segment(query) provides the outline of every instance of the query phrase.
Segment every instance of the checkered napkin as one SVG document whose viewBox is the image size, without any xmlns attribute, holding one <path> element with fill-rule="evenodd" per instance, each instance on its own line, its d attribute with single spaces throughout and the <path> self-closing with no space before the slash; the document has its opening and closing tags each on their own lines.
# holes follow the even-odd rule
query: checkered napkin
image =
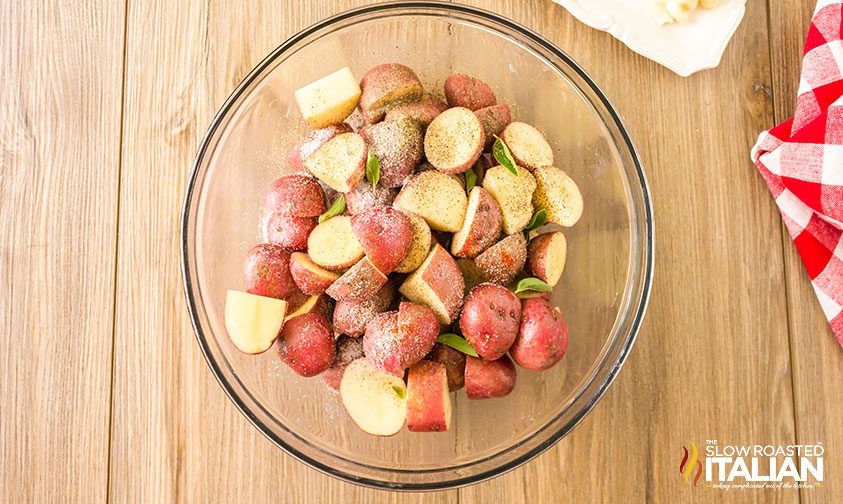
<svg viewBox="0 0 843 504">
<path fill-rule="evenodd" d="M 807 37 L 795 114 L 793 118 L 761 134 L 750 154 L 768 185 L 805 266 L 823 310 L 839 343 L 843 346 L 843 40 L 843 2 L 839 0 L 819 0 Z"/>
</svg>

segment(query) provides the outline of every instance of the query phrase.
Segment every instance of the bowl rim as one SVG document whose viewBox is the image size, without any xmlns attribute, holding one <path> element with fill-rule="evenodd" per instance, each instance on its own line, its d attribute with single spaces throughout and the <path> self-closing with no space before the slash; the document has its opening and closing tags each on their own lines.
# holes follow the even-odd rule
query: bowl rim
<svg viewBox="0 0 843 504">
<path fill-rule="evenodd" d="M 484 9 L 438 0 L 377 3 L 344 11 L 315 23 L 288 38 L 269 53 L 245 76 L 215 114 L 205 133 L 192 163 L 181 213 L 181 265 L 184 294 L 195 336 L 203 355 L 215 378 L 229 398 L 252 425 L 274 444 L 301 462 L 334 478 L 369 488 L 405 491 L 431 491 L 453 489 L 478 483 L 504 474 L 528 462 L 546 451 L 570 433 L 596 405 L 616 378 L 627 359 L 640 330 L 651 293 L 655 251 L 654 220 L 649 186 L 639 154 L 618 111 L 591 77 L 572 57 L 536 32 L 504 16 Z M 609 367 L 606 377 L 589 400 L 571 418 L 545 440 L 521 455 L 500 465 L 469 476 L 459 477 L 439 482 L 393 482 L 353 475 L 314 459 L 282 440 L 246 406 L 223 374 L 212 354 L 200 323 L 190 272 L 188 238 L 191 204 L 201 163 L 216 132 L 232 107 L 248 87 L 276 58 L 301 40 L 335 23 L 360 15 L 413 8 L 418 9 L 437 9 L 476 16 L 499 24 L 524 36 L 559 58 L 582 79 L 595 95 L 613 121 L 628 152 L 640 184 L 643 210 L 643 243 L 641 299 L 637 307 L 630 307 L 631 322 L 629 336 L 620 348 L 616 359 Z"/>
</svg>

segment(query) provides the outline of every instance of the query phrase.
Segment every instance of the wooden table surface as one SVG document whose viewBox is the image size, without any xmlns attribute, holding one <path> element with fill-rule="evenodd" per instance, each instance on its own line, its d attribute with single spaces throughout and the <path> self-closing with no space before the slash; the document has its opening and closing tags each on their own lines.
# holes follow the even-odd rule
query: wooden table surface
<svg viewBox="0 0 843 504">
<path fill-rule="evenodd" d="M 217 108 L 252 67 L 285 38 L 318 20 L 366 2 L 92 0 L 77 3 L 15 0 L 0 2 L 0 436 L 0 502 L 314 502 L 341 501 L 512 502 L 725 500 L 843 502 L 843 354 L 831 335 L 797 255 L 765 185 L 748 158 L 757 133 L 792 115 L 804 38 L 814 5 L 811 0 L 748 0 L 746 16 L 717 68 L 684 79 L 630 51 L 610 35 L 587 28 L 550 0 L 478 0 L 470 3 L 501 13 L 537 31 L 573 56 L 598 82 L 623 115 L 643 159 L 651 185 L 657 230 L 655 281 L 646 322 L 623 372 L 600 404 L 572 434 L 536 460 L 504 476 L 472 487 L 440 493 L 398 495 L 344 484 L 303 465 L 273 446 L 238 412 L 215 381 L 194 340 L 183 299 L 179 261 L 179 214 L 186 178 L 199 141 Z M 736 443 L 823 443 L 827 448 L 825 484 L 819 489 L 728 492 L 686 486 L 676 471 L 682 444 L 713 438 Z"/>
</svg>

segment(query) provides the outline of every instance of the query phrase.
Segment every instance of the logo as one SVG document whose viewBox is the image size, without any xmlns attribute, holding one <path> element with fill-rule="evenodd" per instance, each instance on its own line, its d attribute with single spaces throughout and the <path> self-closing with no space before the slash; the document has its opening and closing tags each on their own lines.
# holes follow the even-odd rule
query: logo
<svg viewBox="0 0 843 504">
<path fill-rule="evenodd" d="M 685 483 L 691 484 L 691 478 L 695 488 L 698 484 L 702 472 L 702 465 L 699 459 L 699 451 L 695 443 L 690 443 L 691 448 L 690 459 L 688 447 L 683 446 L 684 454 L 680 464 L 680 474 L 683 474 Z M 695 473 L 692 478 L 691 474 Z"/>
</svg>

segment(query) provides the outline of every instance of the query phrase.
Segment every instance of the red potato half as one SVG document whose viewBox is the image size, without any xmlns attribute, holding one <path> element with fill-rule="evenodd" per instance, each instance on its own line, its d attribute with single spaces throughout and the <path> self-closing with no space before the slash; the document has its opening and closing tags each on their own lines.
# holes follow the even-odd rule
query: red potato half
<svg viewBox="0 0 843 504">
<path fill-rule="evenodd" d="M 439 326 L 435 314 L 426 306 L 402 301 L 397 312 L 389 312 L 378 315 L 366 328 L 364 339 L 364 352 L 368 360 L 377 367 L 393 374 L 403 374 L 403 370 L 420 361 L 432 348 L 439 333 Z"/>
<path fill-rule="evenodd" d="M 427 306 L 433 310 L 442 325 L 449 325 L 458 314 L 462 305 L 464 293 L 464 281 L 460 270 L 454 259 L 438 242 L 433 248 L 421 266 L 408 276 L 398 291 L 411 301 Z"/>
<path fill-rule="evenodd" d="M 263 223 L 263 236 L 265 241 L 272 244 L 280 246 L 289 252 L 305 250 L 307 247 L 307 242 L 310 234 L 317 224 L 317 217 L 297 217 L 279 212 L 275 212 L 265 216 Z"/>
<path fill-rule="evenodd" d="M 484 150 L 489 150 L 492 146 L 495 140 L 494 135 L 500 136 L 502 132 L 511 121 L 511 114 L 509 106 L 504 103 L 499 105 L 494 105 L 476 110 L 475 112 L 483 127 L 485 138 Z"/>
<path fill-rule="evenodd" d="M 409 369 L 407 385 L 407 429 L 412 432 L 436 432 L 447 431 L 450 426 L 452 409 L 448 384 L 447 370 L 444 365 L 423 359 Z"/>
<path fill-rule="evenodd" d="M 352 216 L 360 213 L 372 207 L 382 205 L 391 205 L 398 193 L 398 190 L 394 188 L 388 188 L 378 183 L 377 189 L 373 189 L 372 184 L 364 178 L 350 191 L 345 194 L 346 206 L 347 212 Z"/>
<path fill-rule="evenodd" d="M 510 283 L 523 268 L 526 262 L 527 255 L 526 240 L 523 233 L 518 232 L 508 236 L 476 257 L 475 264 L 481 270 L 488 281 L 504 285 Z"/>
<path fill-rule="evenodd" d="M 495 199 L 482 187 L 476 186 L 470 191 L 465 219 L 462 228 L 454 234 L 451 244 L 451 252 L 455 257 L 474 258 L 498 240 L 502 227 L 502 216 L 500 208 Z"/>
<path fill-rule="evenodd" d="M 278 336 L 283 326 L 287 308 L 287 301 L 233 290 L 227 290 L 224 315 L 226 331 L 231 341 L 238 350 L 247 354 L 258 354 L 264 352 L 270 348 Z"/>
<path fill-rule="evenodd" d="M 364 357 L 351 362 L 346 368 L 340 383 L 340 394 L 343 405 L 355 424 L 365 432 L 373 435 L 388 436 L 396 434 L 405 423 L 407 413 L 406 386 L 402 378 L 385 372 L 375 367 Z"/>
<path fill-rule="evenodd" d="M 454 107 L 463 107 L 473 111 L 487 107 L 492 106 L 496 104 L 496 98 L 494 93 L 490 86 L 481 80 L 465 74 L 453 74 L 446 79 L 444 85 L 445 96 L 449 106 Z"/>
<path fill-rule="evenodd" d="M 467 356 L 465 370 L 465 390 L 469 399 L 484 399 L 502 397 L 506 396 L 513 390 L 516 380 L 516 372 L 514 364 L 510 358 L 505 355 L 493 361 Z"/>
<path fill-rule="evenodd" d="M 517 164 L 531 171 L 543 166 L 553 165 L 554 158 L 552 149 L 542 133 L 531 125 L 521 122 L 511 122 L 500 135 L 501 139 L 505 142 Z"/>
<path fill-rule="evenodd" d="M 525 299 L 522 308 L 522 320 L 518 336 L 509 351 L 513 359 L 520 366 L 528 369 L 537 371 L 549 369 L 558 363 L 565 355 L 568 344 L 568 327 L 558 307 L 554 308 L 546 299 L 540 298 Z"/>
<path fill-rule="evenodd" d="M 426 93 L 418 100 L 399 104 L 387 112 L 384 120 L 388 122 L 400 120 L 406 118 L 416 121 L 423 129 L 427 127 L 433 119 L 448 108 L 447 104 L 432 94 Z"/>
<path fill-rule="evenodd" d="M 463 184 L 456 178 L 437 171 L 429 171 L 419 172 L 409 179 L 399 193 L 394 202 L 394 206 L 405 212 L 413 213 L 423 218 L 431 229 L 449 232 L 457 232 L 464 221 L 468 201 Z"/>
<path fill-rule="evenodd" d="M 271 184 L 264 197 L 263 207 L 266 213 L 279 213 L 296 217 L 317 217 L 326 211 L 325 193 L 317 180 L 311 177 L 303 175 L 286 175 L 278 179 Z"/>
<path fill-rule="evenodd" d="M 313 262 L 307 254 L 300 252 L 295 252 L 290 255 L 290 270 L 295 283 L 302 292 L 308 295 L 316 295 L 325 291 L 340 275 L 335 272 L 325 269 Z"/>
<path fill-rule="evenodd" d="M 523 230 L 532 218 L 534 212 L 533 203 L 533 196 L 536 189 L 536 180 L 532 173 L 521 167 L 517 168 L 518 175 L 514 176 L 505 166 L 497 165 L 488 169 L 484 175 L 482 185 L 495 199 L 501 208 L 503 229 L 505 234 L 512 234 Z"/>
<path fill-rule="evenodd" d="M 359 337 L 364 335 L 367 324 L 379 314 L 387 311 L 394 301 L 396 290 L 393 282 L 388 282 L 370 298 L 362 301 L 346 300 L 338 301 L 333 312 L 333 323 L 335 332 L 339 334 L 345 334 L 351 337 Z"/>
<path fill-rule="evenodd" d="M 352 229 L 365 254 L 375 267 L 385 274 L 391 273 L 396 267 L 409 253 L 413 245 L 413 227 L 408 217 L 398 209 L 384 205 L 370 208 L 352 217 L 351 223 Z"/>
<path fill-rule="evenodd" d="M 437 362 L 445 366 L 447 375 L 448 387 L 451 392 L 458 390 L 464 387 L 464 375 L 466 359 L 466 355 L 459 351 L 440 343 L 436 343 L 431 351 L 425 358 L 430 361 Z"/>
<path fill-rule="evenodd" d="M 288 164 L 293 172 L 299 174 L 304 174 L 308 173 L 304 163 L 306 159 L 328 141 L 339 134 L 352 132 L 354 130 L 346 123 L 341 123 L 312 131 L 306 136 L 303 141 L 292 149 L 287 158 Z"/>
<path fill-rule="evenodd" d="M 441 172 L 449 174 L 453 174 L 465 172 L 474 164 L 482 153 L 485 142 L 485 138 L 482 125 L 477 117 L 471 110 L 461 107 L 455 107 L 447 110 L 439 115 L 431 122 L 426 131 L 424 141 L 424 152 L 428 162 Z"/>
<path fill-rule="evenodd" d="M 389 277 L 372 264 L 368 257 L 364 257 L 335 281 L 331 285 L 325 292 L 331 297 L 336 300 L 348 300 L 361 301 L 372 297 L 387 281 Z"/>
<path fill-rule="evenodd" d="M 280 246 L 269 244 L 257 244 L 247 253 L 244 263 L 243 272 L 245 291 L 252 294 L 280 299 L 285 298 L 296 290 L 296 286 L 290 271 L 290 255 Z"/>
<path fill-rule="evenodd" d="M 339 391 L 340 386 L 343 374 L 347 366 L 353 361 L 364 356 L 362 341 L 360 338 L 352 338 L 341 334 L 336 341 L 336 350 L 334 360 L 329 368 L 322 373 L 323 381 L 332 389 Z"/>
<path fill-rule="evenodd" d="M 401 273 L 410 273 L 419 267 L 427 256 L 431 246 L 432 240 L 432 234 L 430 228 L 425 220 L 419 216 L 410 212 L 404 212 L 412 227 L 412 243 L 409 251 L 403 260 L 395 267 L 394 271 Z"/>
<path fill-rule="evenodd" d="M 366 122 L 370 124 L 381 121 L 390 109 L 400 103 L 414 100 L 422 96 L 424 91 L 421 81 L 412 69 L 400 64 L 388 63 L 375 66 L 366 73 L 360 83 L 362 93 L 359 103 L 359 107 Z"/>
<path fill-rule="evenodd" d="M 494 360 L 505 354 L 516 339 L 521 321 L 521 301 L 509 290 L 497 284 L 485 283 L 474 288 L 466 299 L 460 318 L 460 329 L 465 338 L 482 358 L 489 360 Z"/>
<path fill-rule="evenodd" d="M 351 217 L 340 215 L 326 220 L 316 226 L 310 234 L 307 249 L 310 259 L 319 266 L 334 271 L 346 269 L 354 265 L 363 257 L 364 253 L 352 230 Z"/>
<path fill-rule="evenodd" d="M 583 198 L 577 184 L 563 170 L 550 166 L 537 169 L 534 173 L 537 186 L 532 198 L 533 204 L 538 208 L 545 208 L 547 215 L 547 222 L 556 223 L 566 227 L 570 227 L 576 224 L 582 216 L 583 210 Z"/>
<path fill-rule="evenodd" d="M 369 151 L 378 157 L 380 165 L 380 175 L 379 186 L 391 188 L 400 187 L 405 179 L 412 173 L 422 157 L 423 139 L 420 125 L 412 119 L 406 118 L 398 120 L 381 122 L 367 126 L 360 130 L 360 134 L 368 144 Z"/>
<path fill-rule="evenodd" d="M 537 236 L 530 241 L 528 247 L 528 268 L 535 277 L 540 279 L 552 287 L 558 284 L 565 266 L 567 250 L 567 243 L 564 234 L 560 232 L 553 232 Z"/>
<path fill-rule="evenodd" d="M 298 89 L 294 93 L 294 98 L 306 122 L 313 128 L 322 128 L 332 125 L 340 124 L 353 112 L 361 96 L 361 90 L 354 76 L 348 67 L 343 68 Z"/>
<path fill-rule="evenodd" d="M 318 149 L 304 161 L 305 166 L 311 174 L 333 189 L 344 193 L 350 191 L 363 177 L 368 154 L 368 149 L 366 143 L 361 136 L 355 133 L 342 133 L 332 138 Z"/>
<path fill-rule="evenodd" d="M 281 360 L 297 373 L 306 377 L 314 376 L 326 370 L 334 360 L 335 350 L 335 345 L 330 324 L 323 315 L 316 313 L 309 313 L 292 318 L 285 323 L 281 333 L 281 338 L 279 348 L 279 356 Z"/>
</svg>

